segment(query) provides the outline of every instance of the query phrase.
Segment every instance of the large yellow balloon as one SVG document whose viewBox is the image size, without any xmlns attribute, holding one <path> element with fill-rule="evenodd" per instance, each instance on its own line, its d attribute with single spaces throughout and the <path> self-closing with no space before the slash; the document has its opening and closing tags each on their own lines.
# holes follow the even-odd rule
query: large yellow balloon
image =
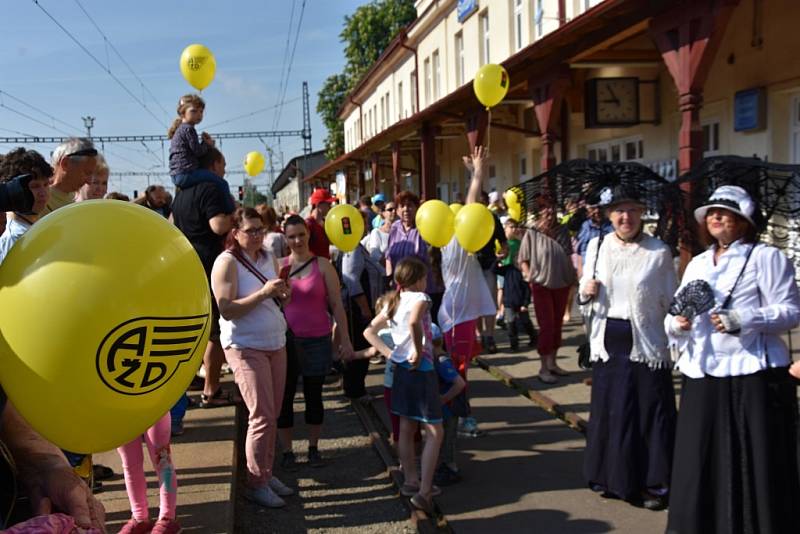
<svg viewBox="0 0 800 534">
<path fill-rule="evenodd" d="M 191 44 L 184 49 L 180 58 L 180 69 L 182 74 L 189 84 L 200 91 L 207 87 L 213 80 L 215 76 L 216 66 L 215 58 L 212 52 L 206 46 L 199 44 Z"/>
<path fill-rule="evenodd" d="M 449 206 L 450 210 L 452 211 L 455 216 L 458 212 L 463 206 L 461 203 L 451 203 Z"/>
<path fill-rule="evenodd" d="M 184 392 L 201 363 L 211 325 L 210 295 L 205 272 L 194 249 L 182 233 L 156 213 L 144 207 L 110 200 L 93 200 L 61 208 L 38 222 L 17 242 L 0 267 L 0 383 L 19 412 L 42 436 L 64 449 L 80 453 L 107 451 L 136 438 L 166 413 Z"/>
<path fill-rule="evenodd" d="M 265 158 L 259 151 L 251 151 L 246 156 L 244 164 L 245 170 L 249 176 L 253 177 L 259 174 L 264 169 L 265 163 Z"/>
<path fill-rule="evenodd" d="M 456 238 L 462 247 L 469 252 L 473 253 L 479 251 L 488 243 L 492 236 L 495 228 L 493 215 L 484 204 L 476 203 L 471 203 L 464 206 L 455 217 L 455 234 Z"/>
<path fill-rule="evenodd" d="M 347 204 L 342 204 L 332 208 L 326 216 L 324 226 L 326 234 L 331 243 L 341 251 L 345 252 L 349 252 L 355 249 L 358 245 L 363 236 L 364 230 L 364 220 L 362 215 L 354 206 Z"/>
<path fill-rule="evenodd" d="M 509 88 L 509 77 L 506 71 L 502 66 L 495 64 L 485 64 L 480 68 L 475 77 L 473 83 L 473 88 L 476 96 L 481 103 L 488 108 L 493 107 L 502 101 L 506 94 Z"/>
<path fill-rule="evenodd" d="M 449 206 L 441 200 L 433 200 L 425 201 L 417 211 L 415 219 L 416 226 L 420 235 L 426 242 L 435 247 L 443 247 L 451 240 L 454 232 L 454 221 L 455 217 Z"/>
</svg>

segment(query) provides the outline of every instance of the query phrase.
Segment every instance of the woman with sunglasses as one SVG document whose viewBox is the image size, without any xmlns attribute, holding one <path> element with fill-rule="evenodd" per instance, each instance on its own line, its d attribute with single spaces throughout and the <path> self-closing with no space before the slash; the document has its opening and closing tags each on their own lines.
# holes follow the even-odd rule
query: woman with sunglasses
<svg viewBox="0 0 800 534">
<path fill-rule="evenodd" d="M 379 227 L 371 230 L 366 239 L 364 244 L 371 257 L 382 264 L 385 262 L 385 257 L 389 242 L 389 236 L 392 225 L 396 219 L 396 212 L 394 202 L 389 202 L 384 207 L 381 213 L 382 223 Z"/>
<path fill-rule="evenodd" d="M 281 496 L 293 495 L 294 491 L 272 475 L 272 469 L 277 432 L 277 419 L 283 397 L 287 365 L 286 350 L 286 322 L 278 304 L 289 299 L 291 290 L 286 281 L 280 278 L 277 260 L 264 246 L 264 236 L 267 230 L 259 213 L 254 208 L 240 208 L 233 214 L 233 226 L 226 240 L 226 250 L 216 258 L 211 275 L 212 289 L 220 311 L 220 339 L 224 352 L 249 413 L 245 450 L 248 476 L 244 497 L 264 507 L 276 508 L 286 505 Z"/>
</svg>

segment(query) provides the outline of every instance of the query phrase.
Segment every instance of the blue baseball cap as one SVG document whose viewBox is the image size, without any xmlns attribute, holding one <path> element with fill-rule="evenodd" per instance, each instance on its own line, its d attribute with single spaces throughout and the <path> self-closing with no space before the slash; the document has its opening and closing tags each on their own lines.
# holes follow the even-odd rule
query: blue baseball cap
<svg viewBox="0 0 800 534">
<path fill-rule="evenodd" d="M 385 202 L 385 198 L 384 194 L 380 193 L 376 193 L 371 199 L 373 204 L 379 202 Z"/>
</svg>

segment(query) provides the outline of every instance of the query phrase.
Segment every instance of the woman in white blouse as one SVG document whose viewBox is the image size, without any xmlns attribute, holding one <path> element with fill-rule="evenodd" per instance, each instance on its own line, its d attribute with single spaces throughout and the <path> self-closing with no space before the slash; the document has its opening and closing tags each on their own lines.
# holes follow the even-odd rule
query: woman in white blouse
<svg viewBox="0 0 800 534">
<path fill-rule="evenodd" d="M 673 485 L 682 489 L 671 497 L 667 532 L 674 533 L 713 533 L 746 532 L 779 533 L 800 532 L 800 515 L 796 514 L 800 499 L 797 456 L 797 390 L 788 371 L 792 359 L 781 335 L 800 324 L 800 303 L 793 265 L 778 249 L 758 243 L 757 207 L 745 190 L 737 186 L 723 186 L 714 191 L 706 204 L 694 211 L 697 222 L 711 234 L 711 247 L 688 264 L 680 290 L 690 282 L 705 281 L 713 292 L 714 308 L 690 318 L 677 314 L 665 318 L 666 331 L 680 356 L 676 365 L 684 376 L 676 439 Z"/>
<path fill-rule="evenodd" d="M 613 232 L 589 243 L 584 271 L 580 283 L 580 298 L 587 319 L 593 368 L 590 421 L 588 427 L 584 469 L 587 482 L 593 490 L 654 510 L 665 508 L 669 489 L 676 417 L 675 401 L 667 339 L 662 327 L 677 283 L 670 250 L 664 243 L 642 232 L 642 216 L 645 208 L 637 190 L 620 185 L 603 191 L 601 202 L 613 226 Z"/>
</svg>

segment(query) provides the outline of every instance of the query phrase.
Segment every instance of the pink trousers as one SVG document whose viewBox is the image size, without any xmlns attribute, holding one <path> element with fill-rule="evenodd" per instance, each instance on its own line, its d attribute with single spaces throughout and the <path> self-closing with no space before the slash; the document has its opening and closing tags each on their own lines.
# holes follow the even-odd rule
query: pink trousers
<svg viewBox="0 0 800 534">
<path fill-rule="evenodd" d="M 277 433 L 276 421 L 281 407 L 285 385 L 287 360 L 285 347 L 274 351 L 263 351 L 252 349 L 238 349 L 230 347 L 225 349 L 225 356 L 234 373 L 234 377 L 249 412 L 248 427 L 245 445 L 245 450 L 248 473 L 248 484 L 252 487 L 258 487 L 268 483 L 272 475 Z"/>
<path fill-rule="evenodd" d="M 142 443 L 144 441 L 149 453 L 152 464 L 158 476 L 160 493 L 160 510 L 158 518 L 176 519 L 177 481 L 175 468 L 172 462 L 170 449 L 171 417 L 169 411 L 142 435 L 117 449 L 122 461 L 125 482 L 133 518 L 139 521 L 148 519 L 149 515 Z"/>
</svg>

